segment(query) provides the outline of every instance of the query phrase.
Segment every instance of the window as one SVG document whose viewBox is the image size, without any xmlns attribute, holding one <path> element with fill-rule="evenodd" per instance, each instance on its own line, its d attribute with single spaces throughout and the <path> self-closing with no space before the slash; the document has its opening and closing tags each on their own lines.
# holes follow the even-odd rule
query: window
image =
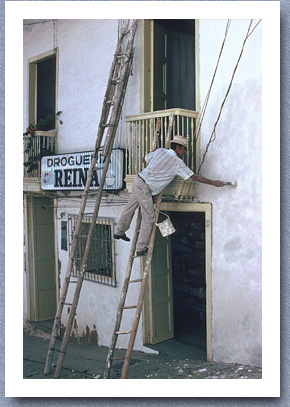
<svg viewBox="0 0 290 407">
<path fill-rule="evenodd" d="M 91 241 L 91 244 L 87 261 L 87 268 L 85 274 L 84 279 L 111 286 L 116 286 L 116 282 L 114 265 L 113 232 L 113 219 L 103 218 L 98 218 L 95 225 Z M 80 230 L 78 234 L 76 249 L 74 255 L 74 263 L 72 275 L 79 276 L 81 266 L 87 241 L 88 234 L 92 220 L 92 216 L 86 215 L 83 218 Z M 76 227 L 77 219 L 77 215 L 71 215 L 68 218 L 69 226 L 69 230 L 70 250 L 71 248 L 72 238 Z"/>
<path fill-rule="evenodd" d="M 154 20 L 154 102 L 153 111 L 174 108 L 181 108 L 196 111 L 195 95 L 196 91 L 195 86 L 195 20 Z"/>
<path fill-rule="evenodd" d="M 24 177 L 41 177 L 41 158 L 46 155 L 54 154 L 56 149 L 57 125 L 57 117 L 61 112 L 57 112 L 57 68 L 58 52 L 56 48 L 55 50 L 36 56 L 28 60 L 28 104 L 27 109 L 28 113 L 27 118 L 27 129 L 23 136 L 24 146 Z"/>
<path fill-rule="evenodd" d="M 35 125 L 40 123 L 40 120 L 44 121 L 42 128 L 40 126 L 39 130 L 47 131 L 55 129 L 56 125 L 55 115 L 56 113 L 56 66 L 57 54 L 54 52 L 50 52 L 39 56 L 29 61 L 29 124 Z"/>
</svg>

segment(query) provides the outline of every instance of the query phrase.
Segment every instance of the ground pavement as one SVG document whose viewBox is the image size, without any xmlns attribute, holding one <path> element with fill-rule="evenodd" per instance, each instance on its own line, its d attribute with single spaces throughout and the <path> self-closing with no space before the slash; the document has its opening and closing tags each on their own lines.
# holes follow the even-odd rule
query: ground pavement
<svg viewBox="0 0 290 407">
<path fill-rule="evenodd" d="M 132 379 L 260 379 L 262 375 L 262 367 L 213 362 L 207 362 L 205 352 L 188 344 L 181 342 L 177 338 L 155 345 L 150 345 L 151 348 L 159 352 L 159 354 L 150 354 L 137 351 L 133 351 L 127 378 Z M 103 377 L 108 348 L 91 344 L 69 343 L 60 378 L 67 379 L 102 379 Z M 35 379 L 53 379 L 54 372 L 58 355 L 55 351 L 52 365 L 51 374 L 47 375 L 43 373 L 49 342 L 49 335 L 36 329 L 26 329 L 23 338 L 23 353 L 24 361 L 23 370 L 24 378 Z M 115 361 L 112 366 L 110 378 L 119 378 L 122 370 L 122 362 Z M 122 351 L 116 350 L 115 356 L 119 356 Z"/>
</svg>

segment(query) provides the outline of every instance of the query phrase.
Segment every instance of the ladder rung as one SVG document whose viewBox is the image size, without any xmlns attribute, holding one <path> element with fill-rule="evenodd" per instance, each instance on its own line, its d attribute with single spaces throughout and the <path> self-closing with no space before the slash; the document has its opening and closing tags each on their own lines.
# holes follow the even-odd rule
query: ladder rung
<svg viewBox="0 0 290 407">
<path fill-rule="evenodd" d="M 141 282 L 143 280 L 141 279 L 134 279 L 136 280 L 131 280 L 127 282 L 129 283 Z"/>
<path fill-rule="evenodd" d="M 130 331 L 116 331 L 116 333 L 117 335 L 122 334 L 129 334 L 132 332 Z"/>
<path fill-rule="evenodd" d="M 123 306 L 122 309 L 132 309 L 137 308 L 137 305 L 133 305 L 129 306 Z"/>
<path fill-rule="evenodd" d="M 69 283 L 78 283 L 77 279 L 76 281 L 69 281 Z"/>
<path fill-rule="evenodd" d="M 70 303 L 64 302 L 63 305 L 72 306 L 72 303 Z"/>
<path fill-rule="evenodd" d="M 119 82 L 120 78 L 120 77 L 116 78 L 112 78 L 111 80 L 111 83 L 116 84 Z"/>
<path fill-rule="evenodd" d="M 114 101 L 106 101 L 106 105 L 107 104 L 113 105 L 114 103 Z"/>
<path fill-rule="evenodd" d="M 123 360 L 126 358 L 122 357 L 112 357 L 114 358 L 110 358 L 110 360 Z"/>
<path fill-rule="evenodd" d="M 101 127 L 114 127 L 115 125 L 114 124 L 106 123 L 101 125 L 103 126 Z"/>
</svg>

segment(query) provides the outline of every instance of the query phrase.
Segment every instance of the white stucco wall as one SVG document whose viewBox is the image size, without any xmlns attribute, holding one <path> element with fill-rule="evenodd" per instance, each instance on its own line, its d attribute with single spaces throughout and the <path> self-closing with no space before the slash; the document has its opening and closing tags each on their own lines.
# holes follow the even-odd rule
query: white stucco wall
<svg viewBox="0 0 290 407">
<path fill-rule="evenodd" d="M 57 47 L 59 51 L 58 82 L 58 101 L 57 110 L 62 112 L 61 119 L 64 123 L 58 126 L 58 153 L 93 150 L 95 143 L 103 101 L 112 62 L 118 39 L 118 20 L 57 20 L 54 25 L 52 21 L 38 24 L 25 26 L 24 31 L 24 100 L 28 95 L 27 85 L 28 85 L 27 60 Z M 121 122 L 116 135 L 116 147 L 125 145 L 125 122 L 125 115 L 132 114 L 140 111 L 140 79 L 139 56 L 140 50 L 139 41 L 140 35 L 137 29 L 135 41 L 136 46 L 132 72 L 121 116 Z M 23 130 L 27 125 L 27 106 L 24 107 Z"/>
<path fill-rule="evenodd" d="M 212 267 L 213 359 L 231 362 L 261 364 L 261 343 L 262 261 L 261 208 L 262 126 L 261 51 L 261 25 L 259 25 L 247 42 L 228 98 L 224 106 L 216 132 L 216 140 L 211 144 L 200 174 L 213 179 L 234 180 L 238 182 L 237 190 L 230 187 L 218 189 L 202 185 L 197 185 L 197 196 L 199 200 L 213 202 L 213 226 Z M 232 76 L 249 24 L 248 20 L 232 21 L 205 116 L 201 139 L 201 154 L 204 152 Z M 201 107 L 204 102 L 215 67 L 225 32 L 226 20 L 201 20 L 200 25 L 200 83 Z"/>
<path fill-rule="evenodd" d="M 113 240 L 116 278 L 116 287 L 109 286 L 94 282 L 84 280 L 77 310 L 76 321 L 77 329 L 72 332 L 81 338 L 87 334 L 92 335 L 91 340 L 94 340 L 93 332 L 97 331 L 99 346 L 108 346 L 110 345 L 125 274 L 131 245 L 122 241 Z M 102 201 L 98 216 L 114 219 L 114 225 L 116 224 L 125 201 L 122 195 L 118 198 L 113 199 L 111 195 L 106 197 Z M 78 214 L 78 200 L 70 199 L 60 199 L 58 203 L 58 215 L 59 221 L 67 220 L 67 214 Z M 122 319 L 121 330 L 130 330 L 134 321 L 135 309 L 124 311 Z M 140 284 L 130 284 L 126 301 L 126 305 L 132 305 L 137 303 Z M 62 286 L 68 262 L 68 251 L 59 249 L 61 284 Z M 134 349 L 142 350 L 148 352 L 155 352 L 143 346 L 142 331 L 142 323 L 140 323 L 134 347 Z M 140 278 L 140 259 L 135 259 L 131 275 L 131 279 L 135 279 Z M 128 341 L 128 335 L 120 335 L 117 342 L 117 348 L 126 348 Z M 90 198 L 87 204 L 86 213 L 93 213 L 95 201 Z M 132 226 L 126 234 L 132 238 L 135 226 L 135 219 L 133 219 Z M 73 294 L 73 290 L 68 292 L 67 303 L 71 301 Z M 62 320 L 64 326 L 68 317 L 64 312 Z M 58 240 L 61 241 L 60 228 L 59 222 L 58 233 Z M 108 205 L 112 200 L 115 201 L 115 205 Z M 65 213 L 65 216 L 61 218 L 60 213 Z"/>
<path fill-rule="evenodd" d="M 62 111 L 61 119 L 64 123 L 58 126 L 58 153 L 94 150 L 95 143 L 105 91 L 118 37 L 118 20 L 57 20 L 54 26 L 52 21 L 38 24 L 25 26 L 24 31 L 24 116 L 23 130 L 27 125 L 27 95 L 28 59 L 33 58 L 57 47 L 59 52 L 58 75 L 58 103 L 57 110 Z M 84 281 L 77 311 L 76 321 L 77 329 L 73 332 L 80 337 L 88 335 L 94 339 L 94 331 L 97 331 L 98 344 L 108 346 L 110 344 L 129 253 L 130 245 L 125 245 L 121 242 L 115 242 L 115 254 L 117 287 L 112 287 L 88 281 Z M 139 64 L 140 46 L 140 36 L 138 28 L 135 39 L 135 56 L 120 120 L 115 142 L 115 147 L 125 147 L 125 116 L 140 111 L 140 68 Z M 58 222 L 58 250 L 60 268 L 59 272 L 62 287 L 68 261 L 68 252 L 61 250 L 60 222 L 67 219 L 68 214 L 78 214 L 80 199 L 59 200 L 57 212 Z M 121 207 L 117 199 L 117 206 L 108 206 L 105 199 L 100 209 L 99 216 L 112 217 L 116 222 L 120 214 Z M 125 312 L 122 322 L 122 327 L 127 330 L 132 326 L 134 315 L 134 310 Z M 151 351 L 143 346 L 142 335 L 142 324 L 140 324 L 135 344 L 135 349 Z M 128 301 L 134 304 L 138 294 L 137 285 L 133 285 L 128 294 Z M 127 341 L 126 336 L 119 336 L 117 347 L 126 347 Z M 135 261 L 132 275 L 140 273 L 140 259 Z M 94 202 L 88 202 L 86 212 L 93 212 Z M 67 317 L 64 312 L 63 321 L 64 325 Z M 65 213 L 65 217 L 61 219 L 61 212 Z M 123 206 L 124 200 L 121 193 L 121 201 Z M 112 196 L 107 200 L 112 201 Z"/>
</svg>

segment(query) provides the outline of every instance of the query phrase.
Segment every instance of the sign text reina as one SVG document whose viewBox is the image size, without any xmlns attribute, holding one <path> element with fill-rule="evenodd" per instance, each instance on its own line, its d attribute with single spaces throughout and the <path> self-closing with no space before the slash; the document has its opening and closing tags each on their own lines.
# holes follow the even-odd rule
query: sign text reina
<svg viewBox="0 0 290 407">
<path fill-rule="evenodd" d="M 83 188 L 87 180 L 87 176 L 93 155 L 86 154 L 82 155 L 72 155 L 59 157 L 49 158 L 47 160 L 47 169 L 54 167 L 54 187 L 57 188 L 67 187 L 78 188 Z M 96 168 L 93 172 L 92 182 L 91 187 L 98 187 L 99 183 Z"/>
<path fill-rule="evenodd" d="M 41 168 L 41 181 L 42 189 L 66 190 L 80 189 L 84 189 L 87 179 L 89 170 L 93 157 L 93 152 L 84 152 L 82 153 L 75 153 L 43 157 Z M 111 174 L 115 179 L 117 181 L 116 177 L 120 171 L 118 170 L 122 168 L 123 158 L 123 150 L 113 150 L 110 162 L 108 169 L 107 176 Z M 104 166 L 104 157 L 99 153 L 96 167 L 93 171 L 92 180 L 90 188 L 96 190 L 99 186 L 99 181 L 102 175 L 102 170 Z M 119 189 L 118 185 L 110 185 L 111 188 L 106 189 Z M 122 171 L 119 175 L 123 176 Z"/>
</svg>

